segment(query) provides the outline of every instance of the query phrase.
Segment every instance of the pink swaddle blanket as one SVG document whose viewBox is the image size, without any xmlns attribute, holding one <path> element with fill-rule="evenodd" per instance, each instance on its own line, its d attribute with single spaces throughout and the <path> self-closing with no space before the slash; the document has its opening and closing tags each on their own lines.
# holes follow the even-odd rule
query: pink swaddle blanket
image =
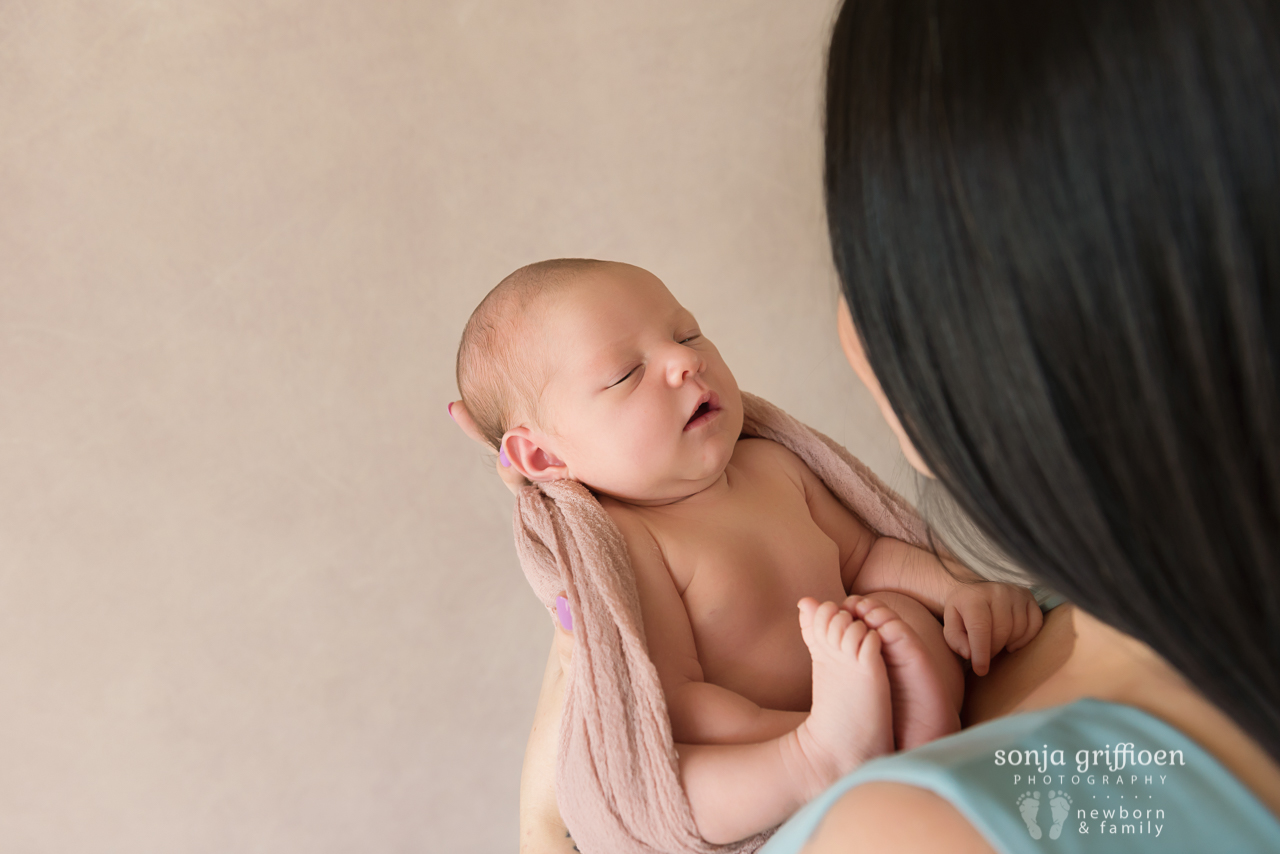
<svg viewBox="0 0 1280 854">
<path fill-rule="evenodd" d="M 553 610 L 555 597 L 564 591 L 573 617 L 574 649 L 561 720 L 556 785 L 559 810 L 580 850 L 587 854 L 669 854 L 755 851 L 770 834 L 765 832 L 730 845 L 712 845 L 699 835 L 678 775 L 678 762 L 663 694 L 655 667 L 648 657 L 634 575 L 622 535 L 588 489 L 572 480 L 524 487 L 517 496 L 514 524 L 517 548 L 523 570 L 542 603 Z M 837 498 L 875 532 L 921 546 L 926 544 L 925 525 L 909 504 L 838 444 L 758 397 L 744 392 L 744 434 L 773 440 L 793 451 L 818 475 Z"/>
</svg>

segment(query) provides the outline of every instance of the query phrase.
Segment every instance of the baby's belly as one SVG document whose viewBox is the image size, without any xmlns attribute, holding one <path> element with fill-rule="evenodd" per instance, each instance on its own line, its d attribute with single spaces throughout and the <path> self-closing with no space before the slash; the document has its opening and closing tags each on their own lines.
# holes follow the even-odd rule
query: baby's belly
<svg viewBox="0 0 1280 854">
<path fill-rule="evenodd" d="M 845 595 L 839 575 L 838 558 L 833 549 L 830 558 L 800 566 L 781 567 L 765 565 L 726 567 L 703 567 L 684 595 L 705 680 L 740 694 L 766 709 L 808 711 L 811 703 L 811 659 L 799 628 L 797 602 L 805 596 L 841 603 Z"/>
</svg>

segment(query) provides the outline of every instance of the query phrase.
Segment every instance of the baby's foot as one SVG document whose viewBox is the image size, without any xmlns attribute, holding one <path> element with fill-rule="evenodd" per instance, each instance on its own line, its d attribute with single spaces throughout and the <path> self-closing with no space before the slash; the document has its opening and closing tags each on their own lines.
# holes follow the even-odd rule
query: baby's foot
<svg viewBox="0 0 1280 854">
<path fill-rule="evenodd" d="M 801 633 L 811 653 L 813 671 L 812 706 L 810 715 L 795 732 L 805 761 L 804 775 L 812 789 L 807 797 L 813 797 L 841 776 L 871 758 L 892 752 L 893 744 L 889 678 L 880 651 L 880 637 L 831 601 L 820 605 L 810 597 L 799 602 Z"/>
<path fill-rule="evenodd" d="M 959 727 L 958 713 L 935 666 L 918 634 L 889 607 L 874 598 L 852 595 L 840 606 L 853 616 L 862 620 L 880 636 L 882 653 L 891 687 L 895 741 L 898 749 L 905 750 L 957 731 Z"/>
</svg>

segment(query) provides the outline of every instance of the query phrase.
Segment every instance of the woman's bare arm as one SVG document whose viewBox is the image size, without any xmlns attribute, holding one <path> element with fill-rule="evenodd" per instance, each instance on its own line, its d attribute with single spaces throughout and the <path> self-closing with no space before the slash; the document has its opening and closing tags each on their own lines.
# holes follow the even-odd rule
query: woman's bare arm
<svg viewBox="0 0 1280 854">
<path fill-rule="evenodd" d="M 556 627 L 523 764 L 520 787 L 519 826 L 521 854 L 560 854 L 577 850 L 559 813 L 554 786 L 559 724 L 563 702 L 564 678 L 572 654 L 572 634 Z M 459 400 L 448 403 L 448 414 L 470 438 L 492 451 L 464 403 Z M 513 494 L 527 483 L 514 467 L 503 466 L 499 457 L 495 462 L 496 473 Z"/>
<path fill-rule="evenodd" d="M 559 726 L 564 694 L 564 664 L 571 654 L 572 636 L 557 627 L 544 674 L 544 678 L 525 754 L 520 785 L 520 853 L 525 854 L 561 854 L 578 850 L 560 816 L 556 801 L 555 776 Z"/>
</svg>

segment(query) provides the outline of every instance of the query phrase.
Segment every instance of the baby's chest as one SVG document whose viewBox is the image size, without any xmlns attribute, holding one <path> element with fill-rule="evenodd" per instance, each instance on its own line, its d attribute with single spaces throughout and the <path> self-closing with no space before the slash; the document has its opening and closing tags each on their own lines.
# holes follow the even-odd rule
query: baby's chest
<svg viewBox="0 0 1280 854">
<path fill-rule="evenodd" d="M 797 491 L 793 494 L 769 495 L 767 501 L 753 500 L 752 496 L 669 526 L 663 536 L 663 546 L 669 569 L 693 619 L 708 614 L 751 610 L 752 604 L 784 602 L 792 609 L 797 598 L 840 590 L 839 548 L 814 522 L 802 495 Z"/>
</svg>

